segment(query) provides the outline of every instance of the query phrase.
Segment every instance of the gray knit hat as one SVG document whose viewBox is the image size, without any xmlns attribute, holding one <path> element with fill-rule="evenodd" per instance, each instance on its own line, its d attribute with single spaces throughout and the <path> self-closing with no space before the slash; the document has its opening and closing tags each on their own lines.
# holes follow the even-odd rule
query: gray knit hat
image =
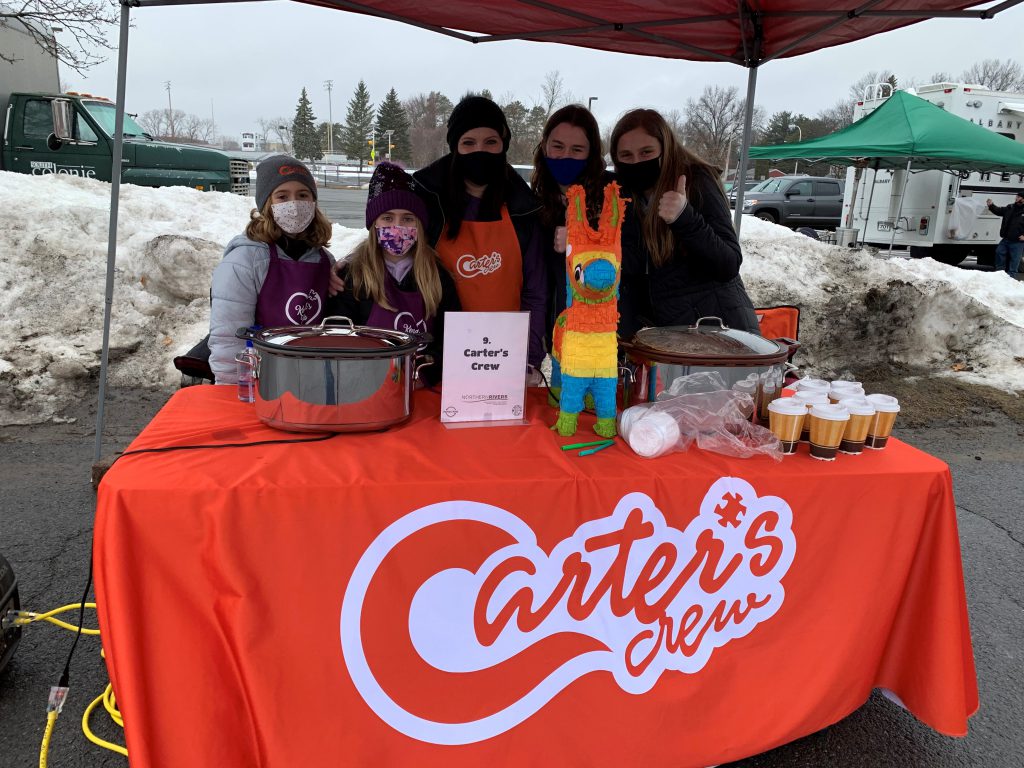
<svg viewBox="0 0 1024 768">
<path fill-rule="evenodd" d="M 299 181 L 311 190 L 314 200 L 317 199 L 317 191 L 315 182 L 311 173 L 303 163 L 294 157 L 282 154 L 267 157 L 258 164 L 256 170 L 255 200 L 258 211 L 262 211 L 267 201 L 275 189 L 282 184 L 289 181 Z"/>
</svg>

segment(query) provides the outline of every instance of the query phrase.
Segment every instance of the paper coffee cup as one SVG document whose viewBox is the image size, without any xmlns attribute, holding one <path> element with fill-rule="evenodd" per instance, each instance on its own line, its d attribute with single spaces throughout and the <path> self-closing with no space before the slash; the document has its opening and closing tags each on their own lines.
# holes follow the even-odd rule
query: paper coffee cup
<svg viewBox="0 0 1024 768">
<path fill-rule="evenodd" d="M 829 397 L 830 402 L 837 403 L 841 400 L 851 397 L 863 397 L 865 394 L 864 388 L 857 382 L 837 381 L 830 384 Z"/>
<path fill-rule="evenodd" d="M 840 453 L 855 455 L 862 453 L 869 427 L 874 418 L 875 412 L 874 406 L 864 397 L 855 397 L 840 400 L 838 404 L 846 409 L 850 415 L 850 419 L 847 423 L 839 448 Z"/>
<path fill-rule="evenodd" d="M 809 431 L 810 453 L 813 458 L 830 461 L 834 459 L 845 430 L 846 425 L 850 417 L 849 413 L 844 407 L 833 404 L 813 404 L 808 415 L 809 425 Z"/>
<path fill-rule="evenodd" d="M 866 399 L 874 406 L 876 413 L 869 426 L 865 442 L 865 447 L 878 450 L 883 449 L 886 445 L 894 424 L 897 415 L 900 410 L 899 402 L 895 397 L 883 394 L 870 394 Z"/>
<path fill-rule="evenodd" d="M 768 403 L 769 429 L 779 438 L 783 454 L 790 454 L 795 453 L 803 425 L 806 419 L 807 413 L 805 404 L 792 398 L 779 398 Z"/>
<path fill-rule="evenodd" d="M 827 381 L 822 379 L 805 378 L 797 381 L 793 385 L 798 392 L 815 391 L 821 391 L 827 393 L 831 384 Z"/>
<path fill-rule="evenodd" d="M 769 421 L 769 413 L 768 408 L 771 403 L 779 397 L 780 391 L 776 384 L 769 382 L 764 382 L 762 386 L 758 402 L 757 415 L 761 423 Z"/>
<path fill-rule="evenodd" d="M 803 403 L 808 412 L 812 404 L 827 404 L 829 401 L 826 391 L 805 390 L 796 392 L 791 399 Z M 804 419 L 802 430 L 800 437 L 800 442 L 809 442 L 809 419 Z"/>
</svg>

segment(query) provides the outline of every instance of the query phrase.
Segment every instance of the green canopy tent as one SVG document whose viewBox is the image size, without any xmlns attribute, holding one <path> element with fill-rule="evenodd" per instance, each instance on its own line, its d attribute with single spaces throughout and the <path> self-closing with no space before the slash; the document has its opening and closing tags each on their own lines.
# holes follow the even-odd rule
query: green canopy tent
<svg viewBox="0 0 1024 768">
<path fill-rule="evenodd" d="M 860 120 L 833 134 L 797 143 L 751 147 L 749 154 L 752 159 L 791 160 L 825 160 L 838 164 L 900 169 L 910 164 L 912 168 L 987 172 L 1024 170 L 1024 145 L 1014 141 L 948 112 L 926 100 L 905 91 L 896 91 L 882 105 Z"/>
<path fill-rule="evenodd" d="M 865 168 L 894 170 L 893 190 L 899 189 L 899 210 L 896 216 L 897 223 L 901 215 L 906 179 L 912 169 L 958 171 L 965 177 L 968 172 L 1024 171 L 1024 145 L 1007 138 L 944 110 L 928 101 L 906 91 L 895 91 L 881 106 L 848 127 L 829 135 L 797 143 L 752 147 L 749 153 L 751 159 L 822 161 L 858 167 L 850 200 L 856 201 L 861 176 Z M 894 221 L 890 243 L 890 251 L 895 240 L 896 226 Z M 852 223 L 849 218 L 844 223 L 848 228 Z"/>
</svg>

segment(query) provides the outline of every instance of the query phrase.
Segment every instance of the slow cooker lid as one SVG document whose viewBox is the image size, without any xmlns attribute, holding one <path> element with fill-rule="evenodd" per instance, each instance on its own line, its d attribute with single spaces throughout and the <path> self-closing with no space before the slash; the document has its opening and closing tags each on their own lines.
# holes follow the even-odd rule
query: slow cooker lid
<svg viewBox="0 0 1024 768">
<path fill-rule="evenodd" d="M 777 342 L 746 331 L 725 326 L 719 318 L 701 318 L 695 325 L 687 326 L 648 327 L 636 332 L 632 343 L 639 351 L 673 360 L 681 359 L 692 364 L 726 362 L 772 363 L 784 361 L 788 354 L 788 350 Z"/>
<path fill-rule="evenodd" d="M 326 318 L 321 324 L 314 326 L 285 326 L 263 329 L 254 333 L 251 338 L 258 345 L 290 351 L 320 353 L 331 352 L 348 353 L 353 355 L 391 353 L 397 354 L 417 348 L 425 341 L 421 338 L 404 332 L 363 326 L 356 326 L 347 318 Z M 340 320 L 345 325 L 327 325 L 330 320 Z"/>
</svg>

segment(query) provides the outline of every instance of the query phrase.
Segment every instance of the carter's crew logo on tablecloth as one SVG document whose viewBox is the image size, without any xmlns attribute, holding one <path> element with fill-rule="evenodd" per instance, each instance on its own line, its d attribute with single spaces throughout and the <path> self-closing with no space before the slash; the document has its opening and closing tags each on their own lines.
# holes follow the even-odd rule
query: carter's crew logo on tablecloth
<svg viewBox="0 0 1024 768">
<path fill-rule="evenodd" d="M 456 264 L 456 268 L 460 276 L 467 278 L 472 278 L 477 276 L 490 274 L 500 269 L 502 265 L 502 257 L 499 252 L 495 251 L 489 255 L 485 255 L 478 257 L 472 254 L 466 254 L 458 258 Z"/>
<path fill-rule="evenodd" d="M 650 497 L 638 492 L 624 495 L 610 515 L 584 523 L 548 553 L 539 547 L 533 530 L 520 518 L 495 506 L 467 501 L 450 501 L 418 509 L 385 528 L 363 554 L 346 589 L 341 616 L 341 638 L 345 664 L 356 687 L 370 708 L 393 728 L 413 738 L 435 744 L 469 744 L 502 734 L 537 713 L 561 691 L 591 672 L 609 672 L 624 691 L 638 695 L 648 692 L 664 672 L 698 673 L 709 661 L 714 650 L 750 633 L 780 610 L 786 594 L 781 581 L 793 562 L 796 546 L 790 506 L 780 497 L 759 497 L 752 486 L 740 478 L 724 477 L 707 491 L 698 513 L 683 530 L 671 527 Z M 444 567 L 410 588 L 407 615 L 393 616 L 389 626 L 406 631 L 416 655 L 401 659 L 371 653 L 378 670 L 368 661 L 367 650 L 380 640 L 372 632 L 393 607 L 367 601 L 389 581 L 377 571 L 401 569 L 396 559 L 441 525 L 448 536 L 455 525 L 494 527 L 497 538 L 514 542 L 491 553 L 477 570 Z M 451 673 L 453 685 L 466 685 L 474 674 L 510 665 L 525 683 L 514 702 L 500 697 L 477 719 L 463 721 L 405 708 L 411 692 L 400 690 L 394 664 L 427 664 L 438 674 Z M 543 654 L 528 654 L 531 647 L 566 632 L 581 638 L 582 650 L 571 658 L 557 657 L 541 669 Z M 364 611 L 376 617 L 364 625 Z M 379 667 L 385 657 L 391 669 Z M 390 684 L 381 684 L 382 670 Z"/>
<path fill-rule="evenodd" d="M 291 295 L 287 301 L 286 310 L 286 315 L 289 321 L 296 325 L 303 325 L 308 324 L 320 316 L 322 308 L 321 298 L 315 289 L 311 289 L 307 292 L 298 292 Z"/>
</svg>

